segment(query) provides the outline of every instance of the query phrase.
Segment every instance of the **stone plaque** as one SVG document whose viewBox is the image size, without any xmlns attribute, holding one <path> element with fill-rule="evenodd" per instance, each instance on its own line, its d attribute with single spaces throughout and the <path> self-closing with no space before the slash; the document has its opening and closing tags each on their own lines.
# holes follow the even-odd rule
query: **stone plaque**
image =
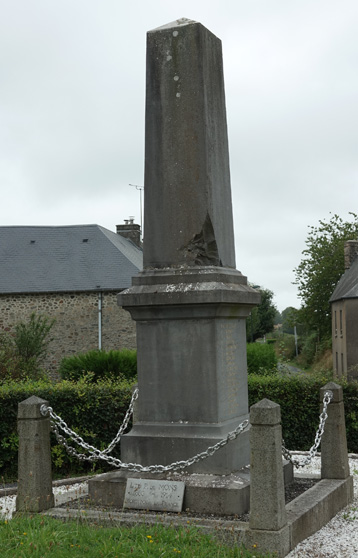
<svg viewBox="0 0 358 558">
<path fill-rule="evenodd" d="M 185 484 L 184 482 L 146 479 L 128 478 L 127 480 L 125 496 L 123 507 L 135 509 L 147 509 L 161 511 L 170 511 L 179 512 L 182 510 Z"/>
</svg>

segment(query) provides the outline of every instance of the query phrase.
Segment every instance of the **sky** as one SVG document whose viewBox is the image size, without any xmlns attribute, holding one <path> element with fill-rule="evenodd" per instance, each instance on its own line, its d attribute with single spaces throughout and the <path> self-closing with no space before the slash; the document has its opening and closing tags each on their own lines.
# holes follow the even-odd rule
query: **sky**
<svg viewBox="0 0 358 558">
<path fill-rule="evenodd" d="M 349 220 L 350 211 L 358 211 L 358 0 L 182 0 L 178 3 L 153 0 L 0 0 L 0 159 L 1 225 L 45 225 L 98 224 L 112 230 L 130 216 L 140 223 L 140 191 L 129 184 L 144 186 L 144 127 L 146 32 L 183 17 L 199 21 L 222 40 L 226 97 L 237 268 L 254 284 L 273 291 L 275 303 L 280 311 L 289 306 L 300 307 L 294 271 L 301 261 L 309 226 L 330 218 L 330 212 Z"/>
</svg>

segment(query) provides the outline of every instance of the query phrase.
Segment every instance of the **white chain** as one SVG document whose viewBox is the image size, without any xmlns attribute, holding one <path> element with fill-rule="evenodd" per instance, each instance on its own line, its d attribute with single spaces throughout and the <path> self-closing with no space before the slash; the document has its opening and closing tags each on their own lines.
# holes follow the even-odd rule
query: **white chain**
<svg viewBox="0 0 358 558">
<path fill-rule="evenodd" d="M 212 455 L 218 450 L 232 440 L 236 439 L 249 425 L 249 420 L 245 420 L 225 437 L 214 445 L 209 447 L 204 451 L 184 461 L 180 461 L 174 462 L 168 465 L 157 465 L 143 466 L 139 464 L 131 463 L 124 463 L 119 459 L 112 456 L 108 455 L 119 441 L 129 422 L 130 418 L 133 413 L 134 404 L 138 396 L 139 391 L 137 387 L 133 393 L 131 401 L 123 422 L 115 437 L 105 450 L 100 450 L 85 442 L 79 435 L 69 428 L 63 419 L 56 414 L 51 407 L 44 405 L 41 406 L 40 411 L 44 416 L 50 414 L 51 420 L 51 427 L 59 443 L 64 446 L 69 455 L 73 456 L 83 461 L 94 461 L 103 460 L 112 466 L 134 472 L 162 473 L 186 468 Z M 324 428 L 327 417 L 327 407 L 333 397 L 333 391 L 326 391 L 323 400 L 323 410 L 319 417 L 320 421 L 318 429 L 316 433 L 314 445 L 309 449 L 309 455 L 300 461 L 292 457 L 291 453 L 285 448 L 283 440 L 282 449 L 282 453 L 285 458 L 291 462 L 296 468 L 305 466 L 310 463 L 316 454 L 324 432 Z M 60 434 L 59 428 L 81 447 L 87 451 L 90 455 L 77 452 L 73 447 L 69 445 L 64 437 Z"/>
<path fill-rule="evenodd" d="M 293 458 L 290 452 L 285 448 L 283 439 L 282 452 L 283 456 L 293 464 L 296 468 L 303 467 L 309 464 L 315 456 L 317 452 L 319 446 L 324 432 L 325 423 L 328 417 L 327 408 L 330 402 L 333 398 L 333 392 L 329 390 L 324 393 L 323 402 L 323 409 L 320 415 L 319 420 L 320 418 L 319 426 L 316 433 L 315 440 L 313 445 L 310 449 L 308 455 L 304 459 L 300 460 Z"/>
<path fill-rule="evenodd" d="M 130 418 L 133 414 L 134 404 L 138 397 L 139 390 L 136 387 L 133 392 L 130 404 L 128 408 L 122 424 L 119 429 L 115 437 L 106 449 L 103 450 L 99 450 L 87 443 L 76 433 L 69 428 L 63 419 L 56 414 L 51 407 L 49 407 L 43 404 L 40 408 L 40 411 L 43 416 L 50 414 L 51 419 L 51 428 L 56 435 L 58 441 L 68 449 L 68 448 L 74 451 L 71 455 L 77 455 L 81 456 L 80 459 L 84 459 L 83 454 L 77 454 L 75 450 L 69 446 L 67 446 L 67 442 L 61 434 L 59 434 L 58 427 L 71 437 L 78 445 L 89 451 L 93 454 L 106 454 L 110 453 L 119 441 L 121 436 L 126 429 L 128 425 Z"/>
<path fill-rule="evenodd" d="M 103 460 L 112 466 L 134 472 L 139 472 L 162 473 L 186 468 L 193 464 L 213 455 L 219 449 L 225 445 L 230 441 L 235 439 L 249 426 L 249 420 L 245 420 L 225 437 L 214 445 L 209 447 L 204 451 L 184 461 L 179 461 L 166 465 L 159 465 L 143 466 L 139 464 L 131 463 L 124 463 L 120 460 L 108 454 L 116 445 L 128 424 L 130 417 L 133 413 L 134 403 L 138 396 L 138 388 L 136 388 L 133 393 L 132 399 L 124 420 L 116 436 L 106 449 L 102 451 L 85 442 L 81 437 L 69 428 L 63 419 L 56 414 L 51 407 L 44 405 L 41 406 L 40 411 L 43 416 L 50 414 L 51 419 L 51 427 L 59 443 L 64 446 L 69 455 L 76 457 L 80 460 L 85 461 L 94 461 Z M 77 452 L 73 447 L 69 445 L 64 437 L 60 434 L 59 429 L 60 429 L 73 439 L 77 444 L 87 451 L 90 455 Z"/>
</svg>

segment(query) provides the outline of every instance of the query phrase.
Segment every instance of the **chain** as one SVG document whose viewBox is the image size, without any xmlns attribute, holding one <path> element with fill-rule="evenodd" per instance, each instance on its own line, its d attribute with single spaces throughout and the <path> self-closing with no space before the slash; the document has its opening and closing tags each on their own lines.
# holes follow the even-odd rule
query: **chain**
<svg viewBox="0 0 358 558">
<path fill-rule="evenodd" d="M 45 405 L 41 405 L 40 412 L 45 416 L 50 415 L 51 421 L 51 428 L 55 435 L 58 442 L 64 446 L 69 455 L 73 456 L 83 461 L 94 461 L 103 460 L 112 466 L 134 472 L 163 473 L 183 469 L 211 456 L 230 441 L 235 439 L 249 426 L 249 420 L 245 420 L 240 424 L 224 438 L 214 445 L 209 447 L 204 451 L 184 461 L 180 461 L 174 462 L 168 465 L 156 465 L 144 466 L 134 463 L 124 463 L 119 459 L 112 456 L 108 455 L 118 443 L 123 433 L 127 427 L 134 408 L 134 404 L 138 396 L 139 391 L 137 387 L 133 393 L 131 401 L 123 422 L 115 437 L 105 450 L 100 450 L 87 443 L 76 433 L 68 427 L 64 420 L 55 413 L 52 408 Z M 310 463 L 315 456 L 323 435 L 325 423 L 328 417 L 327 410 L 328 405 L 333 397 L 333 392 L 329 390 L 325 392 L 323 400 L 323 410 L 319 417 L 320 421 L 318 429 L 316 433 L 314 444 L 310 449 L 307 457 L 300 461 L 292 457 L 291 453 L 285 448 L 283 439 L 282 448 L 282 455 L 293 464 L 296 468 L 303 467 Z M 67 442 L 64 436 L 60 433 L 59 428 L 80 446 L 90 454 L 80 453 Z"/>
<path fill-rule="evenodd" d="M 240 424 L 224 438 L 214 445 L 209 447 L 204 451 L 184 461 L 179 461 L 166 465 L 157 465 L 143 466 L 139 464 L 131 463 L 124 463 L 119 459 L 107 454 L 116 446 L 128 423 L 133 411 L 134 403 L 138 396 L 138 387 L 133 393 L 131 402 L 122 425 L 118 431 L 116 436 L 106 449 L 102 451 L 85 442 L 81 437 L 69 428 L 63 419 L 56 414 L 51 407 L 44 405 L 41 406 L 40 411 L 45 416 L 50 413 L 51 423 L 51 428 L 55 435 L 58 442 L 64 446 L 69 455 L 73 456 L 83 461 L 94 461 L 103 460 L 112 466 L 134 472 L 162 473 L 186 468 L 193 464 L 213 455 L 218 450 L 224 446 L 230 441 L 235 439 L 249 426 L 249 420 L 245 420 Z M 81 447 L 90 454 L 80 453 L 67 442 L 64 436 L 60 433 L 59 428 Z"/>
<path fill-rule="evenodd" d="M 130 418 L 133 414 L 134 404 L 138 397 L 139 391 L 136 387 L 133 392 L 131 400 L 122 424 L 119 429 L 115 437 L 106 449 L 102 450 L 102 451 L 95 448 L 83 440 L 83 438 L 69 428 L 63 419 L 56 414 L 51 407 L 44 405 L 40 406 L 40 411 L 43 416 L 50 414 L 51 419 L 51 428 L 54 432 L 58 441 L 68 449 L 73 449 L 67 443 L 64 437 L 59 432 L 58 427 L 67 434 L 80 446 L 94 454 L 98 453 L 109 454 L 118 443 L 122 434 L 127 428 Z M 76 453 L 71 452 L 71 455 L 76 455 Z"/>
<path fill-rule="evenodd" d="M 316 433 L 315 438 L 314 444 L 310 449 L 308 455 L 303 459 L 301 461 L 292 457 L 291 453 L 285 448 L 283 439 L 282 446 L 282 452 L 283 456 L 293 464 L 296 468 L 303 467 L 309 464 L 315 456 L 317 452 L 319 446 L 324 432 L 325 423 L 328 417 L 327 408 L 330 402 L 333 398 L 333 392 L 329 390 L 324 393 L 323 402 L 323 409 L 320 415 L 319 420 L 320 418 L 319 426 Z"/>
</svg>

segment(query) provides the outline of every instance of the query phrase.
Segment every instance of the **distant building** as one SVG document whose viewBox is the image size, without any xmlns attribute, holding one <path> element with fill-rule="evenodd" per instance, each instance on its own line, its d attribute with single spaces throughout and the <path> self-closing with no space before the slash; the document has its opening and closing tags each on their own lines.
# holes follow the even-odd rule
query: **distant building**
<svg viewBox="0 0 358 558">
<path fill-rule="evenodd" d="M 345 272 L 336 287 L 330 299 L 332 316 L 332 340 L 333 366 L 335 373 L 338 377 L 348 377 L 348 379 L 358 379 L 358 241 L 349 241 L 345 243 L 344 251 L 345 257 Z"/>
<path fill-rule="evenodd" d="M 142 253 L 139 227 L 131 221 L 117 227 L 117 234 L 97 225 L 51 226 L 0 226 L 0 331 L 11 331 L 16 323 L 28 319 L 32 312 L 57 319 L 52 331 L 55 339 L 51 344 L 49 357 L 45 365 L 49 370 L 55 371 L 62 357 L 94 349 L 136 348 L 135 324 L 128 313 L 117 306 L 117 294 L 131 285 L 131 280 L 142 268 Z"/>
</svg>

